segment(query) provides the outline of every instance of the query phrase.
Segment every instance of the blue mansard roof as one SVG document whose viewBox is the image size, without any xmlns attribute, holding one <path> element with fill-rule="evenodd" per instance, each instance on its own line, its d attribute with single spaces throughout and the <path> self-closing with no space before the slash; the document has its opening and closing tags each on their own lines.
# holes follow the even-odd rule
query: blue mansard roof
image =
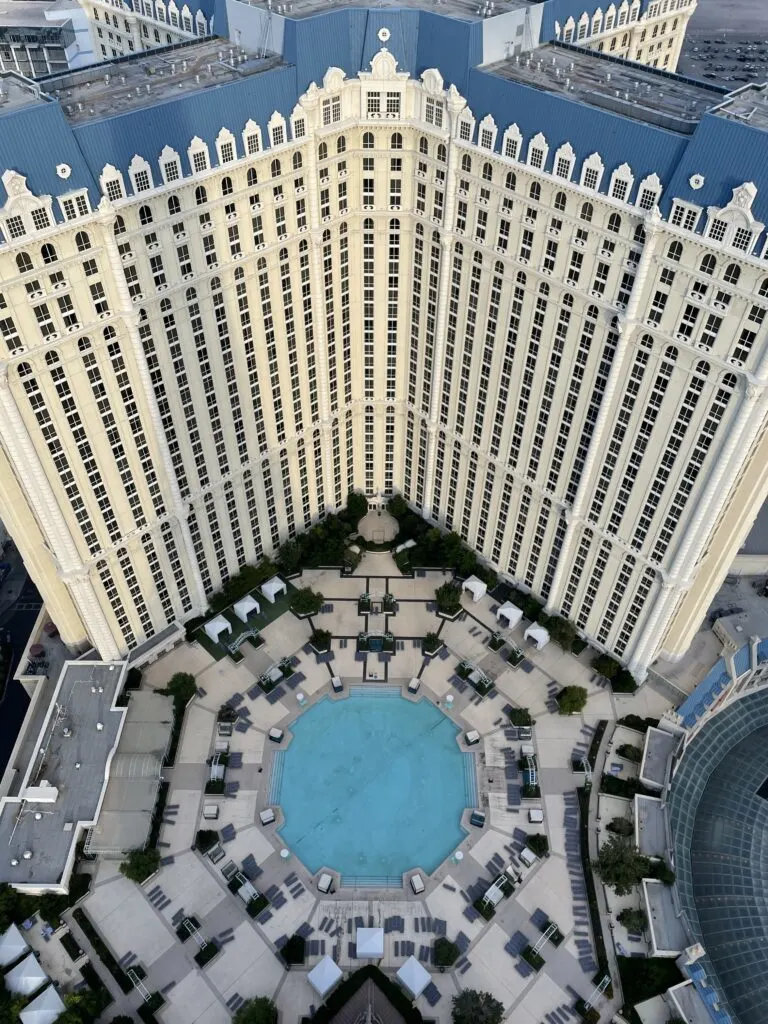
<svg viewBox="0 0 768 1024">
<path fill-rule="evenodd" d="M 390 30 L 386 44 L 402 70 L 417 78 L 428 68 L 438 68 L 447 86 L 453 84 L 466 99 L 477 122 L 490 113 L 498 129 L 496 149 L 501 150 L 504 129 L 516 122 L 523 136 L 523 156 L 531 138 L 541 131 L 549 146 L 549 169 L 557 147 L 569 141 L 576 154 L 576 170 L 589 155 L 599 153 L 606 170 L 600 188 L 605 193 L 613 170 L 625 163 L 631 167 L 636 185 L 654 171 L 663 184 L 662 213 L 668 214 L 673 196 L 703 206 L 725 206 L 736 186 L 751 180 L 758 189 L 753 216 L 768 223 L 768 113 L 758 127 L 710 111 L 726 99 L 726 90 L 575 48 L 549 45 L 533 53 L 534 63 L 548 63 L 562 57 L 595 72 L 635 77 L 650 100 L 620 110 L 596 101 L 589 87 L 578 93 L 551 88 L 533 68 L 527 78 L 520 63 L 505 75 L 498 70 L 498 40 L 505 22 L 494 32 L 493 20 L 407 8 L 360 8 L 282 19 L 277 57 L 214 86 L 188 77 L 181 92 L 141 97 L 124 110 L 98 110 L 91 117 L 62 109 L 52 92 L 62 85 L 61 104 L 68 104 L 60 75 L 41 85 L 51 90 L 47 99 L 31 100 L 0 116 L 0 171 L 10 168 L 26 176 L 33 193 L 53 195 L 88 187 L 93 203 L 99 202 L 98 178 L 107 163 L 124 173 L 136 153 L 155 167 L 165 145 L 184 155 L 195 135 L 207 143 L 215 161 L 214 141 L 223 127 L 233 132 L 241 156 L 241 133 L 249 118 L 261 125 L 264 142 L 268 143 L 266 124 L 275 110 L 287 119 L 311 82 L 320 83 L 329 66 L 341 67 L 350 78 L 369 68 L 372 57 L 381 48 L 380 29 Z M 263 38 L 265 9 L 238 4 L 229 7 L 230 25 L 234 16 L 256 19 L 238 28 L 240 44 L 257 51 Z M 657 116 L 651 88 L 670 103 L 675 90 L 684 104 L 690 91 L 690 111 L 669 126 Z M 153 51 L 99 67 L 96 76 L 153 59 Z M 573 0 L 547 0 L 533 11 L 550 7 L 558 13 L 583 6 Z M 55 169 L 60 162 L 70 165 L 71 175 L 63 180 Z M 215 0 L 217 20 L 224 14 L 225 0 Z M 694 174 L 704 181 L 695 191 L 690 183 Z M 177 48 L 177 60 L 184 59 L 184 47 Z"/>
</svg>

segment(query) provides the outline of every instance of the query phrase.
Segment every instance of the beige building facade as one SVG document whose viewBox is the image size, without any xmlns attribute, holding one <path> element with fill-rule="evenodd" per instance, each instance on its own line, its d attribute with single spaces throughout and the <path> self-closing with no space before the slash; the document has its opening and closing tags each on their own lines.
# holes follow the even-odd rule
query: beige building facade
<svg viewBox="0 0 768 1024">
<path fill-rule="evenodd" d="M 430 521 L 455 531 L 493 567 L 545 601 L 548 612 L 566 615 L 596 647 L 613 652 L 641 678 L 657 656 L 682 656 L 768 491 L 766 465 L 768 264 L 755 246 L 764 226 L 751 214 L 758 190 L 747 181 L 719 208 L 678 201 L 661 217 L 662 185 L 656 173 L 637 178 L 630 163 L 604 165 L 598 137 L 587 157 L 565 142 L 552 154 L 544 131 L 524 140 L 516 123 L 498 124 L 430 70 L 414 80 L 383 46 L 366 71 L 350 78 L 334 67 L 287 112 L 222 127 L 212 146 L 190 131 L 187 146 L 134 157 L 128 167 L 101 166 L 98 206 L 86 190 L 33 195 L 21 166 L 4 169 L 5 203 L 0 214 L 0 513 L 66 642 L 114 659 L 173 623 L 198 615 L 227 579 L 362 490 L 375 503 L 399 492 Z M 69 121 L 88 123 L 74 93 Z M 212 43 L 190 47 L 189 61 L 202 60 Z M 495 69 L 501 77 L 526 74 L 513 64 Z"/>
</svg>

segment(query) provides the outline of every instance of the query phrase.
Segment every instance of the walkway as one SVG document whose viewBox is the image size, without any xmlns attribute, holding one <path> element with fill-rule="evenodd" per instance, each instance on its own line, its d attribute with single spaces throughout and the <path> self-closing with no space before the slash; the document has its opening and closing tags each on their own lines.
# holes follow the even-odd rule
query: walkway
<svg viewBox="0 0 768 1024">
<path fill-rule="evenodd" d="M 379 544 L 388 543 L 396 537 L 399 528 L 397 520 L 386 511 L 369 511 L 358 524 L 358 532 L 368 542 Z"/>
<path fill-rule="evenodd" d="M 94 968 L 111 995 L 113 1000 L 98 1020 L 98 1024 L 105 1024 L 120 1014 L 135 1018 L 136 1010 L 142 1001 L 135 990 L 127 994 L 123 993 L 112 975 L 103 964 L 100 958 L 93 948 L 88 938 L 73 918 L 71 910 L 67 910 L 62 916 L 79 946 L 87 955 Z"/>
</svg>

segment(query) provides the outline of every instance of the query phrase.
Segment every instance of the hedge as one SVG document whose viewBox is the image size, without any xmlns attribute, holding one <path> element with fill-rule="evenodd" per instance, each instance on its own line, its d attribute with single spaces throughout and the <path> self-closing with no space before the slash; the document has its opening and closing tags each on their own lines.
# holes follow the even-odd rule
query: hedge
<svg viewBox="0 0 768 1024">
<path fill-rule="evenodd" d="M 112 975 L 123 992 L 128 993 L 132 991 L 134 987 L 127 975 L 120 967 L 113 955 L 82 908 L 78 907 L 73 910 L 73 918 L 80 927 L 105 967 Z"/>
</svg>

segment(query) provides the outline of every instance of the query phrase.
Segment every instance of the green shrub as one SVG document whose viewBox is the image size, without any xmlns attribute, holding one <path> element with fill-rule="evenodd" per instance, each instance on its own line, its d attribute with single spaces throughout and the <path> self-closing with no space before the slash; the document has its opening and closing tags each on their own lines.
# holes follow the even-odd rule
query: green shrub
<svg viewBox="0 0 768 1024">
<path fill-rule="evenodd" d="M 255 918 L 265 910 L 269 905 L 269 901 L 262 893 L 257 896 L 252 898 L 246 906 L 246 911 L 251 918 Z"/>
<path fill-rule="evenodd" d="M 324 652 L 329 650 L 331 645 L 332 635 L 329 630 L 317 629 L 311 634 L 309 642 L 317 651 Z"/>
<path fill-rule="evenodd" d="M 586 705 L 588 696 L 587 691 L 584 687 L 570 685 L 563 688 L 558 695 L 557 700 L 560 715 L 569 715 L 581 712 Z"/>
<path fill-rule="evenodd" d="M 647 926 L 647 916 L 645 912 L 639 909 L 626 908 L 617 915 L 618 921 L 631 933 L 640 933 L 644 931 Z"/>
<path fill-rule="evenodd" d="M 558 616 L 554 616 L 547 622 L 546 627 L 552 640 L 558 644 L 563 651 L 571 651 L 574 643 L 578 636 L 576 628 L 571 622 L 564 618 Z M 541 614 L 538 620 L 541 621 Z"/>
<path fill-rule="evenodd" d="M 608 680 L 612 680 L 622 668 L 621 663 L 607 654 L 600 654 L 592 660 L 592 667 L 595 671 Z"/>
<path fill-rule="evenodd" d="M 461 609 L 461 589 L 458 585 L 447 582 L 438 587 L 435 595 L 438 611 L 446 616 L 452 616 L 458 613 Z"/>
<path fill-rule="evenodd" d="M 534 951 L 533 947 L 529 945 L 522 950 L 521 956 L 537 973 L 545 964 L 545 960 L 540 954 Z"/>
<path fill-rule="evenodd" d="M 396 494 L 387 502 L 387 511 L 394 517 L 399 520 L 403 518 L 409 511 L 409 507 L 402 495 Z"/>
<path fill-rule="evenodd" d="M 544 607 L 543 603 L 537 600 L 532 595 L 528 595 L 524 597 L 520 606 L 525 618 L 533 622 L 538 622 Z"/>
<path fill-rule="evenodd" d="M 575 1004 L 575 1010 L 587 1024 L 599 1024 L 600 1018 L 600 1013 L 595 1007 L 586 1008 L 586 1003 L 584 999 L 578 998 Z"/>
<path fill-rule="evenodd" d="M 489 903 L 485 902 L 482 898 L 478 898 L 472 904 L 474 908 L 486 921 L 490 921 L 495 915 L 495 908 Z"/>
<path fill-rule="evenodd" d="M 222 795 L 225 791 L 225 781 L 222 779 L 210 779 L 205 783 L 204 792 L 207 795 Z"/>
<path fill-rule="evenodd" d="M 442 968 L 447 968 L 452 966 L 460 956 L 460 949 L 455 943 L 443 936 L 441 936 L 435 939 L 434 945 L 435 965 Z"/>
<path fill-rule="evenodd" d="M 158 870 L 161 857 L 159 851 L 154 848 L 138 849 L 131 850 L 124 861 L 120 863 L 119 870 L 124 876 L 138 884 L 143 882 Z"/>
<path fill-rule="evenodd" d="M 646 732 L 649 727 L 657 727 L 659 724 L 659 720 L 654 718 L 642 718 L 634 714 L 628 714 L 618 720 L 617 724 L 622 725 L 640 732 Z"/>
<path fill-rule="evenodd" d="M 642 958 L 618 956 L 617 959 L 625 1005 L 631 1007 L 663 993 L 669 988 L 681 982 L 683 978 L 673 959 L 654 957 Z"/>
<path fill-rule="evenodd" d="M 538 857 L 543 857 L 547 855 L 549 851 L 549 844 L 546 835 L 538 833 L 527 836 L 526 844 Z"/>
<path fill-rule="evenodd" d="M 267 997 L 263 996 L 248 1000 L 237 1010 L 233 1019 L 233 1024 L 277 1024 L 278 1018 L 278 1011 L 274 1002 Z"/>
<path fill-rule="evenodd" d="M 529 726 L 533 725 L 533 719 L 527 708 L 510 708 L 508 712 L 509 719 L 512 724 L 518 726 Z"/>
<path fill-rule="evenodd" d="M 280 954 L 286 964 L 293 965 L 302 965 L 305 961 L 306 945 L 306 941 L 301 935 L 293 934 L 281 949 Z"/>
<path fill-rule="evenodd" d="M 629 895 L 650 872 L 650 862 L 648 858 L 637 851 L 632 840 L 626 837 L 614 834 L 600 848 L 597 861 L 592 866 L 604 884 L 612 887 L 618 896 Z"/>
<path fill-rule="evenodd" d="M 365 495 L 356 491 L 350 491 L 347 498 L 346 513 L 353 530 L 357 530 L 360 520 L 368 513 L 368 502 Z"/>
<path fill-rule="evenodd" d="M 669 867 L 665 861 L 652 861 L 650 867 L 650 877 L 661 882 L 666 885 L 672 885 L 675 881 L 675 872 Z"/>
<path fill-rule="evenodd" d="M 615 834 L 626 837 L 634 835 L 634 824 L 629 819 L 620 817 L 615 817 L 606 825 L 607 830 Z"/>
<path fill-rule="evenodd" d="M 610 681 L 613 692 L 620 693 L 634 693 L 637 689 L 637 684 L 633 676 L 627 669 L 621 668 L 617 674 Z"/>
<path fill-rule="evenodd" d="M 452 1008 L 452 1024 L 501 1024 L 504 1014 L 504 1006 L 489 993 L 471 989 L 465 989 L 458 995 L 453 997 Z"/>
<path fill-rule="evenodd" d="M 429 632 L 425 636 L 422 643 L 422 649 L 425 654 L 434 654 L 444 645 L 437 633 L 433 632 Z"/>
<path fill-rule="evenodd" d="M 291 601 L 291 609 L 296 615 L 303 616 L 310 616 L 318 613 L 324 602 L 324 598 L 322 594 L 314 591 L 309 587 L 296 590 Z"/>
<path fill-rule="evenodd" d="M 209 829 L 202 829 L 197 831 L 195 841 L 195 848 L 203 854 L 207 853 L 219 840 L 219 835 L 218 831 Z"/>
<path fill-rule="evenodd" d="M 204 967 L 216 957 L 219 951 L 219 947 L 215 940 L 208 940 L 203 948 L 199 950 L 194 957 L 195 961 L 200 968 Z"/>
<path fill-rule="evenodd" d="M 618 754 L 625 759 L 633 763 L 639 764 L 642 760 L 643 752 L 642 748 L 629 744 L 621 744 L 617 749 Z"/>
</svg>

